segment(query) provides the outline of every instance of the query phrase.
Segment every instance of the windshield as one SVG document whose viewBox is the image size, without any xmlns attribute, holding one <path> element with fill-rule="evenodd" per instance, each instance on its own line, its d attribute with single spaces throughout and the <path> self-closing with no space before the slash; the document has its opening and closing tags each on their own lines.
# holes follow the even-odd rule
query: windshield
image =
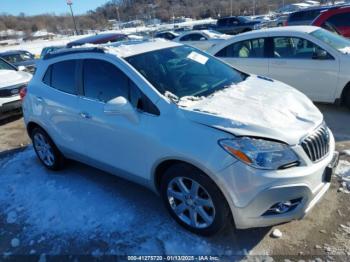
<svg viewBox="0 0 350 262">
<path fill-rule="evenodd" d="M 14 70 L 16 69 L 1 59 L 0 60 L 0 70 Z"/>
<path fill-rule="evenodd" d="M 7 61 L 14 64 L 25 61 L 33 59 L 30 54 L 26 53 L 16 53 L 18 54 L 4 55 L 3 54 L 3 58 Z"/>
<path fill-rule="evenodd" d="M 221 61 L 191 47 L 187 46 L 179 46 L 150 52 L 126 58 L 126 60 L 148 80 L 160 93 L 165 94 L 169 92 L 179 98 L 187 96 L 207 96 L 232 84 L 244 81 L 247 75 L 240 72 L 234 69 Z"/>
<path fill-rule="evenodd" d="M 347 39 L 339 35 L 335 34 L 323 29 L 319 29 L 311 33 L 310 34 L 326 44 L 339 51 L 345 54 L 350 54 L 350 40 Z"/>
</svg>

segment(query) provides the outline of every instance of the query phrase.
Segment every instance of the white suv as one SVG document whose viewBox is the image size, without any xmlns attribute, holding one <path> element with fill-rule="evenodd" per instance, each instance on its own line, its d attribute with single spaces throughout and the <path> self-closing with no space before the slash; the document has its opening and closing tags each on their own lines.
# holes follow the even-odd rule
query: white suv
<svg viewBox="0 0 350 262">
<path fill-rule="evenodd" d="M 332 133 L 325 124 L 322 114 L 305 95 L 283 83 L 266 78 L 240 72 L 221 61 L 192 47 L 162 40 L 152 40 L 110 47 L 80 48 L 67 49 L 48 54 L 38 65 L 36 73 L 29 85 L 24 100 L 24 119 L 38 157 L 45 166 L 55 170 L 61 168 L 65 158 L 77 160 L 149 187 L 160 194 L 167 208 L 176 221 L 193 232 L 205 235 L 216 234 L 232 217 L 236 228 L 244 228 L 266 226 L 301 218 L 308 212 L 329 188 L 332 171 L 337 161 Z"/>
</svg>

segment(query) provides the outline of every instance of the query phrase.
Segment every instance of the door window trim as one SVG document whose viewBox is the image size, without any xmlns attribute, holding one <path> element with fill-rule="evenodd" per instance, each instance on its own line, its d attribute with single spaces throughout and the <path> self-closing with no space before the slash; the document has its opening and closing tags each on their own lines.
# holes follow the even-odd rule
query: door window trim
<svg viewBox="0 0 350 262">
<path fill-rule="evenodd" d="M 78 82 L 80 77 L 79 76 L 79 70 L 78 66 L 79 62 L 80 59 L 66 59 L 68 60 L 64 60 L 53 63 L 49 65 L 46 69 L 46 70 L 41 79 L 41 82 L 47 86 L 57 91 L 61 92 L 65 94 L 77 96 L 79 95 L 79 89 Z M 62 90 L 56 88 L 52 86 L 52 74 L 53 70 L 52 70 L 54 65 L 62 62 L 66 62 L 67 61 L 75 61 L 75 68 L 74 72 L 75 76 L 74 83 L 74 93 L 66 92 Z M 49 78 L 49 84 L 44 81 L 45 78 L 48 71 L 50 75 Z"/>
<path fill-rule="evenodd" d="M 85 60 L 96 60 L 101 61 L 112 64 L 118 70 L 127 77 L 128 81 L 128 87 L 130 88 L 131 85 L 130 82 L 132 82 L 136 88 L 138 88 L 139 92 L 144 95 L 154 108 L 156 112 L 155 114 L 148 112 L 133 106 L 134 109 L 139 113 L 145 114 L 153 116 L 158 116 L 160 115 L 160 111 L 159 109 L 152 101 L 148 96 L 144 94 L 137 84 L 119 67 L 115 64 L 105 59 L 99 58 L 85 58 L 83 59 L 79 59 L 77 71 L 78 73 L 77 87 L 78 93 L 77 95 L 81 98 L 85 100 L 97 102 L 100 104 L 104 105 L 109 102 L 107 100 L 107 102 L 99 100 L 98 99 L 85 96 L 84 89 L 84 72 L 83 67 Z M 129 88 L 128 93 L 128 97 L 126 98 L 130 104 L 130 90 Z"/>
<path fill-rule="evenodd" d="M 285 57 L 281 58 L 277 57 L 274 56 L 274 52 L 275 48 L 274 43 L 274 38 L 297 38 L 308 41 L 309 42 L 321 49 L 327 52 L 327 53 L 329 57 L 328 59 L 321 60 L 322 61 L 324 61 L 335 60 L 334 56 L 328 51 L 315 42 L 300 36 L 289 36 L 281 35 L 279 36 L 273 36 L 269 37 L 270 39 L 268 43 L 269 43 L 269 47 L 268 58 L 271 59 L 275 59 L 280 60 L 284 59 L 289 60 L 295 60 L 320 61 L 320 60 L 307 58 L 291 58 Z"/>
</svg>

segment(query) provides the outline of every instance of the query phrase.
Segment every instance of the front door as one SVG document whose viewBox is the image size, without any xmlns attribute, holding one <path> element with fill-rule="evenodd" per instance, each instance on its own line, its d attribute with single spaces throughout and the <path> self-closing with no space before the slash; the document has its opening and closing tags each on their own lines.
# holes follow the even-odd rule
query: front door
<svg viewBox="0 0 350 262">
<path fill-rule="evenodd" d="M 297 89 L 314 101 L 325 102 L 334 102 L 334 91 L 337 85 L 339 65 L 338 61 L 330 55 L 322 59 L 318 59 L 315 56 L 316 52 L 325 51 L 320 47 L 308 40 L 296 37 L 274 37 L 272 42 L 273 44 L 273 52 L 269 61 L 269 72 L 268 76 L 274 79 L 279 80 Z"/>
</svg>

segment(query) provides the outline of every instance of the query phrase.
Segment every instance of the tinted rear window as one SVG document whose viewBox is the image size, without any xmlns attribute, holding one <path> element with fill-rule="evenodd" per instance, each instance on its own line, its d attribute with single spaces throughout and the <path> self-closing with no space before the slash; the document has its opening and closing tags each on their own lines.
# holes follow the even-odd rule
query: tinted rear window
<svg viewBox="0 0 350 262">
<path fill-rule="evenodd" d="M 288 21 L 301 21 L 308 20 L 312 21 L 313 20 L 320 14 L 321 10 L 310 10 L 308 11 L 296 12 L 291 14 L 288 19 Z"/>
<path fill-rule="evenodd" d="M 344 13 L 336 14 L 330 17 L 327 21 L 328 22 L 337 27 L 339 27 L 350 26 L 350 12 L 346 13 Z"/>
<path fill-rule="evenodd" d="M 58 90 L 68 93 L 72 94 L 76 94 L 75 82 L 76 70 L 76 61 L 74 60 L 66 60 L 68 61 L 64 61 L 56 63 L 50 66 L 44 76 L 43 81 L 46 84 Z"/>
</svg>

